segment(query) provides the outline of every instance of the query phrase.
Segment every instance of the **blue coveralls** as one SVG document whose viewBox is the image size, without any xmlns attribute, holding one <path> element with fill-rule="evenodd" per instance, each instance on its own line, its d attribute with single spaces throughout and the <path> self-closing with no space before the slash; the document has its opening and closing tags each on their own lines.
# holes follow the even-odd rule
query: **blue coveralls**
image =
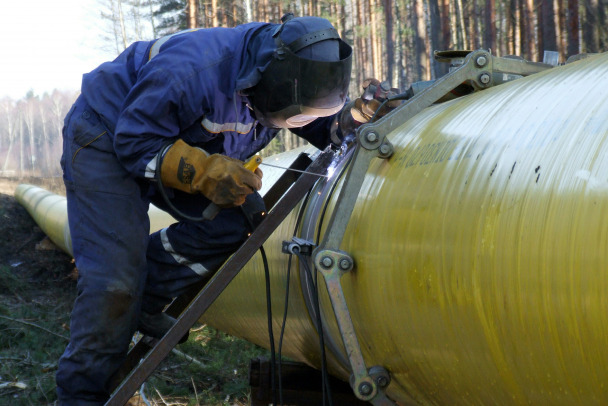
<svg viewBox="0 0 608 406">
<path fill-rule="evenodd" d="M 147 212 L 150 201 L 162 205 L 154 180 L 156 157 L 161 147 L 180 138 L 191 145 L 201 147 L 210 153 L 219 153 L 245 160 L 270 142 L 278 130 L 264 128 L 257 122 L 240 91 L 258 83 L 260 72 L 269 61 L 275 45 L 271 36 L 276 24 L 249 23 L 232 29 L 218 28 L 193 31 L 173 36 L 150 59 L 153 42 L 136 42 L 113 61 L 103 64 L 83 77 L 82 92 L 65 119 L 62 164 L 66 188 L 70 229 L 76 265 L 79 271 L 78 292 L 71 318 L 71 339 L 57 366 L 57 391 L 61 405 L 101 405 L 107 400 L 109 379 L 123 362 L 141 310 L 156 313 L 193 283 L 214 272 L 243 242 L 249 230 L 241 208 L 225 209 L 212 221 L 200 223 L 182 221 L 150 235 Z M 295 132 L 321 149 L 329 143 L 329 130 L 337 117 L 320 118 Z M 187 214 L 198 216 L 209 202 L 204 196 L 168 190 L 175 205 Z M 251 213 L 263 210 L 262 198 L 256 193 L 248 196 L 244 208 Z"/>
</svg>

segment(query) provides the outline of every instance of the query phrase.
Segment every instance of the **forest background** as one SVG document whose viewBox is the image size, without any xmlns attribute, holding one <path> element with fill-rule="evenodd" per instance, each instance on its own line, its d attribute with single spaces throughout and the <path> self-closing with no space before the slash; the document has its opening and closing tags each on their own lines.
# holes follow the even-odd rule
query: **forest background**
<svg viewBox="0 0 608 406">
<path fill-rule="evenodd" d="M 432 58 L 434 50 L 489 49 L 496 56 L 517 55 L 532 61 L 543 61 L 545 51 L 558 51 L 560 64 L 575 54 L 604 52 L 608 42 L 608 26 L 606 22 L 608 0 L 295 0 L 99 0 L 99 22 L 107 28 L 103 45 L 117 55 L 134 41 L 152 39 L 191 27 L 230 27 L 252 21 L 280 22 L 282 14 L 293 12 L 296 16 L 313 15 L 327 18 L 335 25 L 343 39 L 354 47 L 354 56 L 350 95 L 355 98 L 360 92 L 360 84 L 365 78 L 373 77 L 389 81 L 403 91 L 413 82 L 437 79 L 447 72 L 447 67 Z M 64 116 L 79 93 L 55 90 L 38 96 L 31 91 L 18 101 L 9 97 L 0 99 L 0 177 L 60 177 L 61 131 Z M 284 131 L 263 153 L 269 155 L 302 145 L 304 141 Z"/>
</svg>

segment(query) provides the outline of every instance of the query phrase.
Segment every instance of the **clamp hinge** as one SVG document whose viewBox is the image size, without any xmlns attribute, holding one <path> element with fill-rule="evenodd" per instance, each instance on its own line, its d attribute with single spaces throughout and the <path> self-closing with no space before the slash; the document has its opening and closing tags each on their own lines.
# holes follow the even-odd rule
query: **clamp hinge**
<svg viewBox="0 0 608 406">
<path fill-rule="evenodd" d="M 293 237 L 291 241 L 286 240 L 282 242 L 282 253 L 289 254 L 300 255 L 311 256 L 313 251 L 316 246 L 315 244 L 308 240 L 296 237 Z"/>
</svg>

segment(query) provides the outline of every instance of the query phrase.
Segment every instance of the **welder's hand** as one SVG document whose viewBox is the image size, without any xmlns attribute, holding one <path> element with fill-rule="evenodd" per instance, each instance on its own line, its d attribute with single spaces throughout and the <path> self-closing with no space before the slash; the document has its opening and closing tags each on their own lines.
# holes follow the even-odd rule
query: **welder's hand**
<svg viewBox="0 0 608 406">
<path fill-rule="evenodd" d="M 399 105 L 402 101 L 398 100 L 389 101 L 382 106 L 381 111 L 377 111 L 386 99 L 398 94 L 399 90 L 391 87 L 388 81 L 381 82 L 377 79 L 373 78 L 367 78 L 362 84 L 364 91 L 362 95 L 354 101 L 350 111 L 353 119 L 357 122 L 362 124 L 370 121 L 375 116 L 377 120 L 387 114 Z"/>
<path fill-rule="evenodd" d="M 261 181 L 262 173 L 258 170 L 252 172 L 243 167 L 243 162 L 220 154 L 209 155 L 201 149 L 190 146 L 181 140 L 177 140 L 169 149 L 163 158 L 161 166 L 161 179 L 164 186 L 172 187 L 193 194 L 201 193 L 220 207 L 230 207 L 242 205 L 245 201 L 246 196 L 260 189 L 262 185 Z"/>
</svg>

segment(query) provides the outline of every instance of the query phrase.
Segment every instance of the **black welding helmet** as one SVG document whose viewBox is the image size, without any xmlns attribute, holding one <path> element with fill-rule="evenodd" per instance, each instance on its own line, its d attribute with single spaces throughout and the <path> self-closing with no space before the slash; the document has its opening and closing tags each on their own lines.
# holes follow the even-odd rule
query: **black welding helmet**
<svg viewBox="0 0 608 406">
<path fill-rule="evenodd" d="M 256 117 L 263 126 L 277 128 L 292 128 L 301 127 L 320 117 L 330 116 L 340 111 L 346 101 L 352 63 L 352 48 L 342 40 L 335 29 L 327 19 L 316 17 L 301 17 L 295 18 L 291 15 L 286 15 L 273 34 L 276 47 L 271 61 L 262 72 L 260 80 L 252 90 L 250 98 Z"/>
</svg>

